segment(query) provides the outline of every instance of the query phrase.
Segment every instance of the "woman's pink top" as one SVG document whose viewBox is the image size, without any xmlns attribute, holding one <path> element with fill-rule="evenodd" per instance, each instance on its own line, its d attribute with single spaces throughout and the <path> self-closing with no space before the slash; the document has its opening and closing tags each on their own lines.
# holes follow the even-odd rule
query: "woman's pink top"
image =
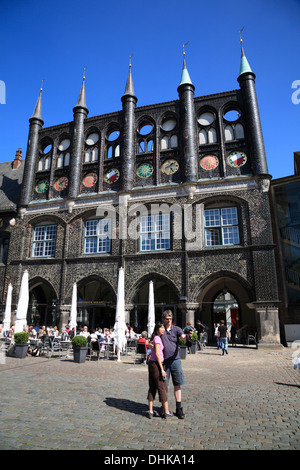
<svg viewBox="0 0 300 470">
<path fill-rule="evenodd" d="M 152 341 L 154 345 L 156 344 L 160 344 L 160 353 L 161 361 L 163 364 L 164 358 L 163 352 L 164 348 L 164 347 L 162 342 L 160 336 L 155 336 Z M 154 346 L 151 353 L 150 360 L 153 361 L 157 362 L 157 360 L 155 350 L 155 346 Z"/>
</svg>

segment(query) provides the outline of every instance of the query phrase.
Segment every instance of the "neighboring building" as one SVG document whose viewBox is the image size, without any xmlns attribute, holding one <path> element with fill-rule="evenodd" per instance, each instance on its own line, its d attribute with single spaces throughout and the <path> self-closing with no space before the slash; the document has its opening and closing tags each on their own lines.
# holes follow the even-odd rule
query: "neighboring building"
<svg viewBox="0 0 300 470">
<path fill-rule="evenodd" d="M 280 322 L 282 330 L 282 337 L 287 343 L 300 338 L 300 152 L 294 152 L 294 175 L 273 180 L 271 188 L 272 192 L 275 217 L 274 218 L 274 229 L 278 242 L 278 262 L 279 296 L 282 301 L 280 308 Z"/>
<path fill-rule="evenodd" d="M 113 326 L 114 322 L 119 268 L 125 269 L 126 320 L 138 331 L 146 328 L 149 280 L 154 282 L 155 305 L 157 319 L 165 307 L 173 309 L 176 324 L 183 325 L 198 318 L 209 327 L 212 338 L 214 323 L 226 317 L 228 328 L 234 322 L 247 331 L 257 331 L 260 345 L 280 345 L 278 310 L 279 306 L 275 257 L 269 199 L 270 176 L 268 172 L 255 87 L 255 77 L 242 50 L 239 89 L 206 96 L 194 97 L 194 87 L 184 62 L 177 100 L 137 108 L 130 66 L 121 111 L 88 118 L 84 79 L 72 122 L 43 128 L 40 93 L 30 124 L 23 180 L 16 221 L 11 234 L 2 298 L 4 303 L 8 282 L 13 283 L 15 304 L 24 269 L 29 271 L 30 296 L 28 322 L 64 325 L 68 323 L 73 283 L 77 282 L 78 298 L 78 322 L 93 327 Z"/>
</svg>

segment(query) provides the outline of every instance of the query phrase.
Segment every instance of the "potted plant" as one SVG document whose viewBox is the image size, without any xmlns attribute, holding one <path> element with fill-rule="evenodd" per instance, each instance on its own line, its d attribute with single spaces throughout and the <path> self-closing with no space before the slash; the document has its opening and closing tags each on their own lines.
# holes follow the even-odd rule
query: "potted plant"
<svg viewBox="0 0 300 470">
<path fill-rule="evenodd" d="M 15 345 L 15 354 L 17 358 L 25 358 L 27 354 L 28 349 L 29 333 L 27 332 L 18 332 L 20 333 L 15 333 L 14 337 Z"/>
<path fill-rule="evenodd" d="M 197 332 L 193 332 L 193 333 L 191 337 L 192 344 L 191 345 L 190 350 L 191 354 L 196 354 L 197 348 L 197 344 L 198 336 Z"/>
<path fill-rule="evenodd" d="M 179 339 L 180 358 L 182 359 L 186 359 L 187 351 L 187 347 L 185 342 L 180 338 Z"/>
<path fill-rule="evenodd" d="M 72 339 L 73 352 L 74 356 L 74 361 L 78 363 L 82 363 L 85 362 L 87 354 L 88 348 L 87 344 L 88 340 L 85 336 L 74 336 Z"/>
</svg>

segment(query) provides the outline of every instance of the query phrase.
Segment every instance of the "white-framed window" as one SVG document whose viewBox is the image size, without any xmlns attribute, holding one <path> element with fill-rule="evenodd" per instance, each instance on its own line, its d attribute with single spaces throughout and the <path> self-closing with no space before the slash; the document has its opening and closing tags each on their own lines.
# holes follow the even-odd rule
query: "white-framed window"
<svg viewBox="0 0 300 470">
<path fill-rule="evenodd" d="M 225 208 L 217 208 L 204 210 L 204 214 L 205 246 L 236 245 L 240 243 L 238 219 L 238 214 L 237 207 L 229 207 Z"/>
<path fill-rule="evenodd" d="M 157 214 L 155 215 L 149 215 L 141 217 L 140 226 L 140 251 L 144 252 L 149 251 L 161 251 L 170 249 L 170 214 Z"/>
<path fill-rule="evenodd" d="M 99 219 L 87 220 L 85 223 L 84 253 L 86 254 L 105 253 L 109 253 L 111 248 L 111 219 L 107 218 L 103 219 Z"/>
<path fill-rule="evenodd" d="M 56 238 L 57 226 L 55 225 L 45 225 L 41 226 L 37 226 L 34 228 L 32 250 L 32 257 L 54 257 L 55 253 Z"/>
</svg>

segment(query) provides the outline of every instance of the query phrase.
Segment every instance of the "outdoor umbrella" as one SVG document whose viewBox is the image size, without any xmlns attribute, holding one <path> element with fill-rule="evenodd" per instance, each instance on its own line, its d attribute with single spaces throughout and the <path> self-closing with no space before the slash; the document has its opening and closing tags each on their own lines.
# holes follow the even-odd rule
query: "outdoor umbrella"
<svg viewBox="0 0 300 470">
<path fill-rule="evenodd" d="M 69 327 L 71 331 L 73 327 L 74 328 L 76 329 L 77 323 L 77 286 L 76 281 L 73 285 L 72 296 L 71 313 L 70 311 L 69 326 Z"/>
<path fill-rule="evenodd" d="M 125 332 L 126 328 L 125 319 L 125 286 L 124 269 L 121 267 L 119 270 L 118 282 L 117 301 L 115 321 L 114 330 L 114 336 L 115 344 L 117 348 L 118 357 L 118 361 L 120 361 L 120 355 L 121 351 L 124 351 L 126 344 L 126 339 Z"/>
<path fill-rule="evenodd" d="M 154 294 L 153 281 L 150 281 L 149 286 L 149 290 L 148 309 L 148 321 L 147 325 L 148 333 L 148 338 L 150 338 L 153 332 L 155 325 L 155 311 L 154 298 Z"/>
<path fill-rule="evenodd" d="M 28 281 L 29 277 L 27 269 L 25 270 L 22 278 L 20 290 L 18 303 L 17 308 L 15 326 L 15 333 L 22 332 L 27 323 L 27 313 L 29 301 L 29 286 Z"/>
<path fill-rule="evenodd" d="M 10 329 L 11 319 L 11 311 L 12 291 L 12 284 L 10 283 L 8 287 L 8 290 L 6 300 L 6 304 L 4 317 L 3 324 L 3 329 L 4 331 L 8 331 Z"/>
</svg>

